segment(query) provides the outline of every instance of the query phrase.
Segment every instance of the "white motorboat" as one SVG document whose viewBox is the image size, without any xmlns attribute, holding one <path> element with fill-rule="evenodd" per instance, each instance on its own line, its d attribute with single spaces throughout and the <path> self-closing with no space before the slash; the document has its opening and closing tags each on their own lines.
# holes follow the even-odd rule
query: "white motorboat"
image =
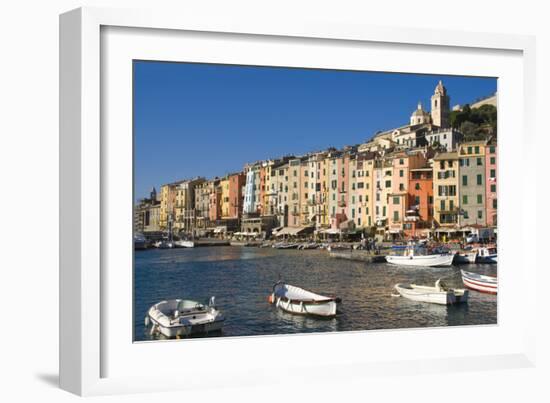
<svg viewBox="0 0 550 403">
<path fill-rule="evenodd" d="M 495 247 L 480 247 L 477 251 L 477 255 L 476 262 L 481 263 L 496 263 L 498 262 L 497 257 L 497 248 Z"/>
<path fill-rule="evenodd" d="M 279 249 L 297 249 L 299 245 L 298 243 L 293 243 L 280 242 L 273 244 L 272 248 Z"/>
<path fill-rule="evenodd" d="M 386 262 L 397 265 L 416 266 L 427 266 L 431 267 L 446 266 L 451 266 L 455 255 L 446 253 L 440 254 L 430 254 L 424 247 L 417 245 L 409 244 L 405 249 L 403 255 L 390 255 L 386 256 Z"/>
<path fill-rule="evenodd" d="M 497 294 L 498 286 L 498 281 L 497 277 L 488 276 L 462 270 L 461 269 L 462 280 L 465 286 L 470 289 L 480 292 L 492 294 Z"/>
<path fill-rule="evenodd" d="M 170 249 L 175 247 L 173 246 L 175 246 L 173 241 L 162 240 L 160 241 L 155 242 L 154 246 L 159 249 Z"/>
<path fill-rule="evenodd" d="M 179 241 L 175 241 L 174 243 L 176 247 L 187 248 L 194 248 L 195 246 L 195 242 L 192 240 L 177 240 Z"/>
<path fill-rule="evenodd" d="M 438 279 L 433 287 L 429 286 L 423 286 L 412 284 L 396 284 L 394 288 L 403 297 L 415 301 L 447 305 L 455 304 L 465 302 L 468 300 L 468 290 L 462 289 L 456 289 L 448 288 Z"/>
<path fill-rule="evenodd" d="M 295 314 L 328 317 L 332 317 L 336 315 L 337 309 L 337 304 L 341 302 L 340 298 L 320 295 L 295 286 L 289 285 L 282 282 L 277 282 L 273 287 L 273 293 L 268 297 L 268 301 L 284 311 Z"/>
<path fill-rule="evenodd" d="M 189 336 L 195 334 L 208 333 L 218 331 L 222 329 L 224 322 L 224 317 L 215 306 L 215 298 L 211 297 L 208 306 L 195 301 L 189 300 L 175 299 L 163 301 L 156 304 L 151 307 L 145 320 L 145 326 L 151 326 L 151 334 L 159 333 L 169 338 Z"/>
<path fill-rule="evenodd" d="M 476 261 L 477 255 L 477 251 L 457 251 L 454 256 L 454 258 L 453 263 L 458 264 L 466 264 L 475 263 Z"/>
</svg>

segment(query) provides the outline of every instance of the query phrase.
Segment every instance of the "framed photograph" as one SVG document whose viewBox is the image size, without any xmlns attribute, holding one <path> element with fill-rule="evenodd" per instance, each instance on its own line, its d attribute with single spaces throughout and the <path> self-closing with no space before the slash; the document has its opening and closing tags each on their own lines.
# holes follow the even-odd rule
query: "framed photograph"
<svg viewBox="0 0 550 403">
<path fill-rule="evenodd" d="M 446 371 L 529 367 L 534 362 L 533 328 L 534 296 L 525 290 L 536 269 L 528 247 L 527 191 L 536 187 L 506 162 L 529 157 L 534 91 L 534 39 L 522 36 L 377 28 L 315 22 L 300 24 L 257 21 L 221 22 L 166 13 L 95 9 L 72 10 L 60 17 L 61 148 L 60 381 L 63 388 L 81 395 L 167 390 L 282 382 L 289 371 L 298 371 L 304 380 Z"/>
</svg>

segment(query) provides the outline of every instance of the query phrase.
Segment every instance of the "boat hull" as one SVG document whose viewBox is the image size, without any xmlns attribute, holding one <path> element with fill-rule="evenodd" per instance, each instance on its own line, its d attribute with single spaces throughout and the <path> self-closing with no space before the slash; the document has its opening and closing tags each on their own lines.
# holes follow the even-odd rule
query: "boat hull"
<svg viewBox="0 0 550 403">
<path fill-rule="evenodd" d="M 194 248 L 195 246 L 195 245 L 194 241 L 184 240 L 179 240 L 181 241 L 176 241 L 176 243 L 175 243 L 177 247 L 186 248 Z"/>
<path fill-rule="evenodd" d="M 410 286 L 399 284 L 395 286 L 396 291 L 403 297 L 418 302 L 423 302 L 444 305 L 449 305 L 466 302 L 468 299 L 468 290 L 461 290 L 437 291 L 432 287 L 426 287 Z"/>
<path fill-rule="evenodd" d="M 453 262 L 454 255 L 441 254 L 443 255 L 408 256 L 398 256 L 390 255 L 386 256 L 386 261 L 391 264 L 409 266 L 423 266 L 434 267 L 451 266 Z"/>
<path fill-rule="evenodd" d="M 185 337 L 197 334 L 207 333 L 219 331 L 223 328 L 224 322 L 224 317 L 217 309 L 212 306 L 205 306 L 194 301 L 186 300 L 168 300 L 156 304 L 149 309 L 146 319 L 146 326 L 151 326 L 151 334 L 159 333 L 168 338 Z M 187 303 L 188 307 L 181 311 L 179 307 L 181 303 Z"/>
<path fill-rule="evenodd" d="M 461 270 L 462 278 L 463 283 L 466 288 L 480 292 L 484 293 L 493 294 L 497 294 L 498 290 L 498 283 L 496 278 L 491 277 L 487 276 L 483 276 Z"/>
<path fill-rule="evenodd" d="M 457 252 L 454 256 L 453 264 L 471 264 L 476 262 L 477 254 L 476 252 Z"/>
<path fill-rule="evenodd" d="M 269 296 L 268 300 L 278 308 L 289 313 L 301 315 L 309 315 L 323 317 L 332 317 L 336 315 L 337 311 L 337 305 L 340 301 L 339 298 L 323 296 L 298 287 L 278 282 L 273 286 L 273 293 Z"/>
<path fill-rule="evenodd" d="M 282 298 L 275 298 L 275 305 L 282 310 L 289 313 L 303 315 L 310 315 L 324 317 L 332 317 L 336 315 L 337 309 L 337 303 L 333 301 L 318 303 L 309 303 L 286 300 Z"/>
</svg>

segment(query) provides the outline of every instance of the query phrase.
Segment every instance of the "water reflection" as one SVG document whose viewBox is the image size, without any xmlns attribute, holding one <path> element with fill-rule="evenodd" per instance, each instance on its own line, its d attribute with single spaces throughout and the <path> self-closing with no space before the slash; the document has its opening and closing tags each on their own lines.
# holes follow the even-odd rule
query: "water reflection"
<svg viewBox="0 0 550 403">
<path fill-rule="evenodd" d="M 496 323 L 497 308 L 496 297 L 471 292 L 469 304 L 449 307 L 415 302 L 402 298 L 391 297 L 393 285 L 400 282 L 411 282 L 419 284 L 432 284 L 440 277 L 451 287 L 462 287 L 459 268 L 433 268 L 401 267 L 384 264 L 368 264 L 328 258 L 326 251 L 310 250 L 302 251 L 239 247 L 206 247 L 191 249 L 153 250 L 136 253 L 134 321 L 136 341 L 150 339 L 142 321 L 149 307 L 160 300 L 174 298 L 185 298 L 203 301 L 214 295 L 226 319 L 223 336 L 232 336 L 378 329 Z M 322 294 L 338 295 L 343 301 L 336 318 L 324 320 L 285 313 L 268 304 L 267 297 L 278 278 Z M 467 270 L 494 275 L 496 270 L 495 265 L 468 265 Z"/>
</svg>

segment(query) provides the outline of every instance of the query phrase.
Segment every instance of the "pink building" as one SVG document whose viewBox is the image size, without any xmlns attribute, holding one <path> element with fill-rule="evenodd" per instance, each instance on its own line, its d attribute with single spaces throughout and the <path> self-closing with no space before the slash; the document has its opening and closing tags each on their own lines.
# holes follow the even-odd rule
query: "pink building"
<svg viewBox="0 0 550 403">
<path fill-rule="evenodd" d="M 497 154 L 497 146 L 496 141 L 490 141 L 486 146 L 485 154 L 486 162 L 485 160 L 486 172 L 486 209 L 487 225 L 492 226 L 497 226 L 497 173 L 498 175 L 497 166 L 498 161 Z"/>
</svg>

